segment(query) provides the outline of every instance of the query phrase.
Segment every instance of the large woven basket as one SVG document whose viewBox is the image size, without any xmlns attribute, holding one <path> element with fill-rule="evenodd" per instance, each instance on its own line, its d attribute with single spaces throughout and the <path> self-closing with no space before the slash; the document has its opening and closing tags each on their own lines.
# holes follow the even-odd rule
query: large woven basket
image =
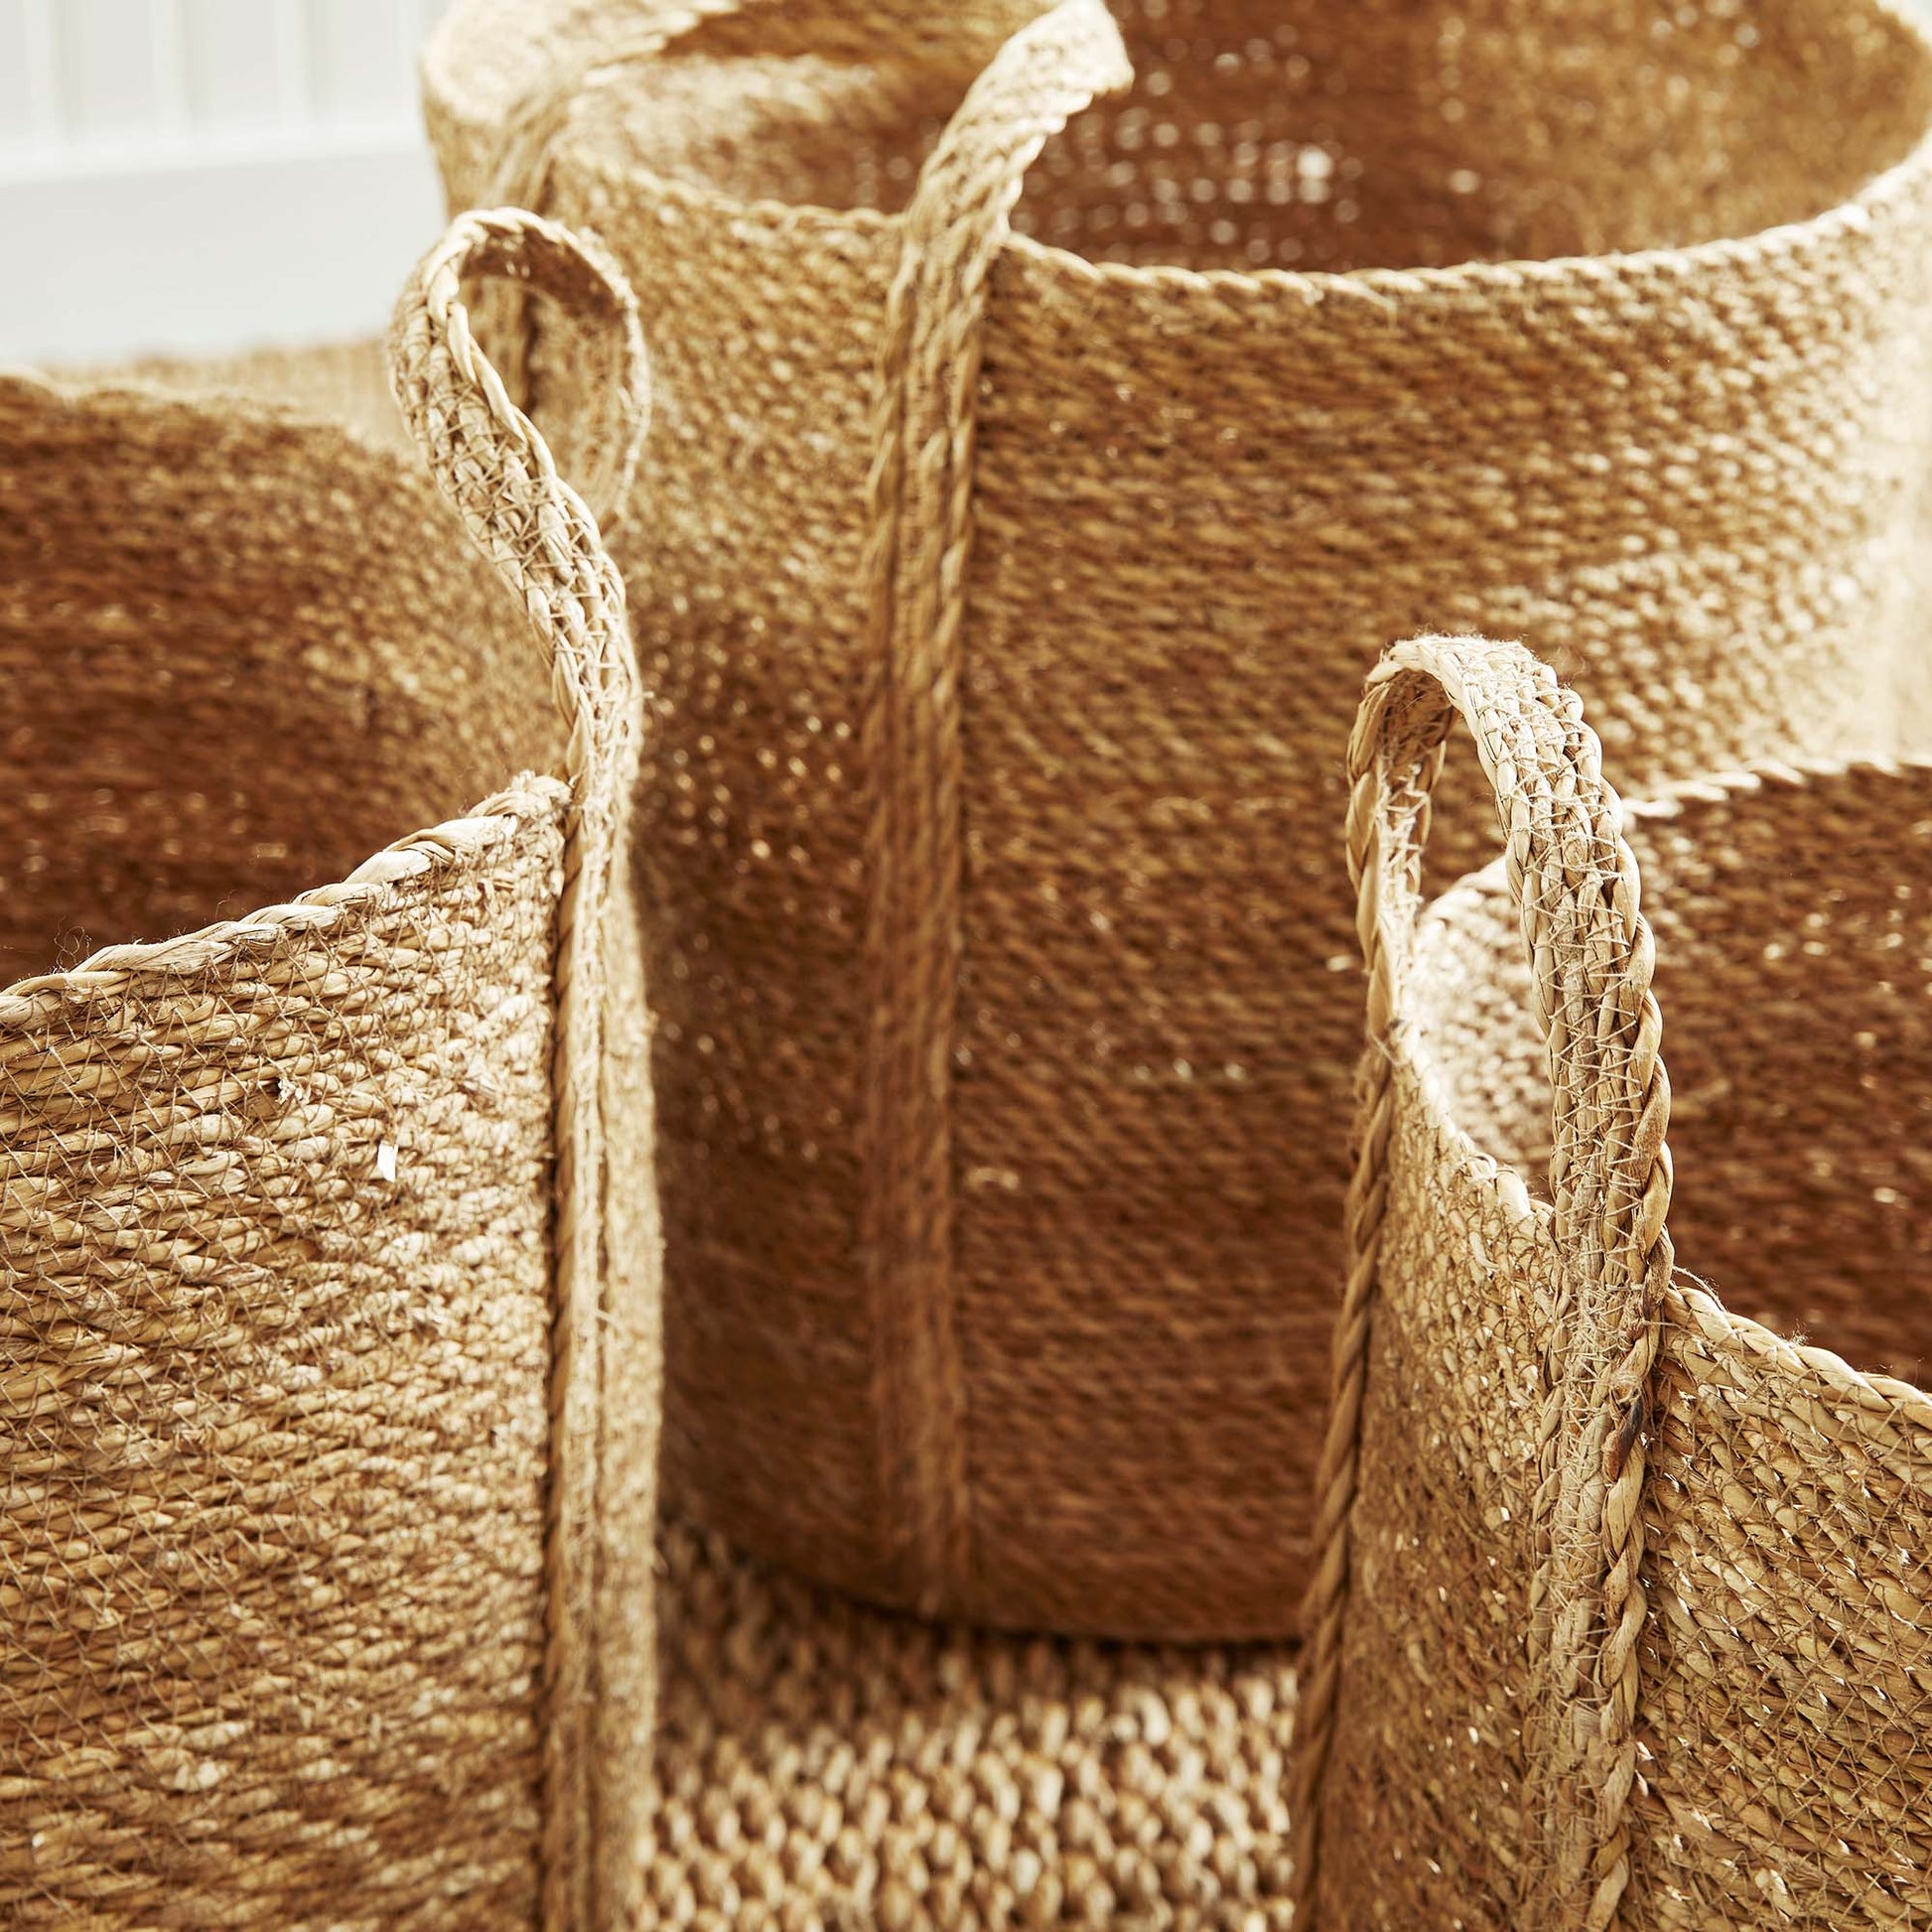
<svg viewBox="0 0 1932 1932">
<path fill-rule="evenodd" d="M 1718 777 L 1621 816 L 1577 698 L 1519 647 L 1437 639 L 1397 648 L 1372 679 L 1355 747 L 1350 843 L 1370 971 L 1370 1037 L 1322 1520 L 1328 1539 L 1311 1606 L 1297 1825 L 1319 1825 L 1299 1861 L 1321 1926 L 1905 1927 L 1932 1919 L 1932 766 L 1836 764 Z M 1419 920 L 1420 848 L 1443 742 L 1457 712 L 1467 721 L 1500 802 L 1508 862 L 1457 887 Z"/>
<path fill-rule="evenodd" d="M 1924 633 L 1932 476 L 1932 55 L 1878 0 L 1758 0 L 1751 4 L 1141 0 L 1122 9 L 1129 64 L 1097 0 L 949 6 L 462 0 L 431 46 L 428 108 L 453 201 L 528 198 L 599 232 L 641 289 L 661 407 L 639 482 L 651 507 L 618 551 L 652 577 L 639 645 L 663 709 L 642 797 L 667 1217 L 667 1470 L 746 1547 L 886 1601 L 1056 1629 L 1221 1636 L 1289 1628 L 1301 1592 L 1338 1247 L 1348 1078 L 1360 1022 L 1349 909 L 1330 844 L 1358 683 L 1387 637 L 1485 619 L 1562 653 L 1635 783 L 1764 756 L 1886 750 L 1922 713 L 1924 661 L 1898 686 L 1908 628 Z M 539 315 L 498 338 L 541 421 L 576 414 L 577 371 Z"/>
<path fill-rule="evenodd" d="M 649 1761 L 656 1265 L 641 987 L 621 864 L 636 760 L 638 699 L 621 586 L 588 513 L 475 349 L 457 291 L 462 272 L 514 274 L 588 322 L 614 384 L 600 415 L 614 495 L 644 394 L 634 311 L 606 264 L 549 224 L 499 214 L 459 222 L 405 294 L 393 343 L 399 399 L 454 515 L 417 466 L 327 424 L 254 405 L 8 376 L 0 386 L 0 1919 L 10 1926 L 577 1927 L 627 1924 Z"/>
</svg>

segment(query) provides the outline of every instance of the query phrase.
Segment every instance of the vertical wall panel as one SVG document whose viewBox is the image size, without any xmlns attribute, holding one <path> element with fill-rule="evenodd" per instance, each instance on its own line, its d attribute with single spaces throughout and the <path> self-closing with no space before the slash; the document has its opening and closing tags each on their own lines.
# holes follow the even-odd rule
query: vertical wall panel
<svg viewBox="0 0 1932 1932">
<path fill-rule="evenodd" d="M 0 0 L 0 151 L 25 145 L 50 133 L 54 107 L 53 80 L 43 59 L 37 62 L 34 50 L 35 30 L 27 0 Z M 43 33 L 51 15 L 44 0 L 39 2 Z M 44 70 L 38 75 L 33 71 L 37 64 Z"/>
<path fill-rule="evenodd" d="M 198 128 L 242 128 L 271 127 L 283 124 L 282 89 L 274 10 L 261 0 L 180 0 L 191 119 Z"/>
<path fill-rule="evenodd" d="M 423 32 L 412 0 L 311 0 L 308 22 L 318 111 L 327 119 L 357 122 L 382 116 L 413 116 L 415 109 L 414 58 Z"/>
<path fill-rule="evenodd" d="M 66 0 L 55 12 L 62 102 L 68 122 L 77 135 L 137 136 L 162 132 L 167 125 L 170 88 L 162 81 L 161 67 L 167 57 L 166 12 L 152 0 Z"/>
<path fill-rule="evenodd" d="M 0 164 L 31 149 L 117 147 L 153 140 L 192 144 L 201 135 L 269 134 L 298 145 L 308 128 L 358 131 L 414 129 L 418 118 L 416 65 L 421 42 L 449 0 L 0 0 Z"/>
</svg>

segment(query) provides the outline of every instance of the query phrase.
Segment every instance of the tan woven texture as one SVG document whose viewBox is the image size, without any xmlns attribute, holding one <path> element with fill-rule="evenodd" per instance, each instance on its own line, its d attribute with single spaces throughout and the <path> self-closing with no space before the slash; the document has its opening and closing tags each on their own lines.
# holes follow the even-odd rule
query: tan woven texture
<svg viewBox="0 0 1932 1932">
<path fill-rule="evenodd" d="M 1290 1917 L 1286 1760 L 1294 1715 L 1294 1656 L 1290 1648 L 1160 1649 L 949 1629 L 869 1609 L 731 1554 L 722 1541 L 673 1521 L 662 1542 L 659 1814 L 640 1851 L 651 1904 L 640 1924 L 732 1932 L 974 1932 L 1047 1926 L 1124 1928 L 1126 1932 L 1284 1932 Z"/>
<path fill-rule="evenodd" d="M 539 282 L 628 360 L 601 416 L 614 458 L 640 424 L 642 355 L 627 295 L 560 229 L 497 215 L 458 223 L 398 308 L 395 380 L 432 476 L 328 424 L 249 403 L 8 376 L 0 392 L 0 1919 L 9 1925 L 574 1928 L 627 1921 L 635 1862 L 593 1863 L 592 1835 L 634 1839 L 648 1770 L 657 1270 L 641 988 L 621 863 L 640 713 L 621 589 L 589 516 L 474 348 L 456 288 L 466 268 Z"/>
<path fill-rule="evenodd" d="M 390 387 L 384 343 L 369 339 L 293 348 L 270 346 L 226 356 L 148 356 L 129 362 L 56 370 L 65 379 L 127 381 L 188 395 L 244 395 L 346 425 L 372 441 L 408 451 L 413 447 Z"/>
<path fill-rule="evenodd" d="M 453 202 L 523 197 L 601 234 L 639 288 L 661 403 L 619 561 L 650 577 L 638 644 L 662 713 L 644 770 L 640 861 L 667 1146 L 667 1470 L 713 1524 L 785 1565 L 887 1601 L 1047 1629 L 1221 1637 L 1286 1631 L 1305 1582 L 1359 1012 L 1348 898 L 1333 850 L 1343 748 L 1361 678 L 1389 637 L 1482 621 L 1524 634 L 1575 675 L 1633 786 L 1752 757 L 1888 750 L 1922 701 L 1898 681 L 1931 548 L 1932 56 L 1874 0 L 1532 5 L 1526 0 L 1126 0 L 1120 50 L 1097 4 L 642 6 L 635 0 L 463 0 L 429 50 L 428 111 Z M 541 422 L 573 418 L 577 376 L 538 313 L 501 339 Z"/>
<path fill-rule="evenodd" d="M 1183 1650 L 983 1635 L 901 1619 L 776 1576 L 690 1523 L 676 1494 L 667 1497 L 656 1582 L 662 1679 L 648 1823 L 604 1848 L 611 1861 L 631 1861 L 646 1902 L 637 1924 L 801 1932 L 973 1932 L 980 1927 L 1086 1924 L 1150 1932 L 1279 1932 L 1291 1914 L 1285 1780 L 1294 1714 L 1295 1650 L 1285 1645 Z M 341 399 L 356 414 L 334 351 L 157 368 L 169 384 L 200 390 L 232 378 L 266 392 Z"/>
<path fill-rule="evenodd" d="M 1576 697 L 1518 647 L 1440 638 L 1398 648 L 1372 680 L 1355 748 L 1350 843 L 1370 974 L 1370 1030 L 1322 1517 L 1327 1536 L 1303 1678 L 1298 1865 L 1321 1926 L 1903 1927 L 1932 1917 L 1932 1398 L 1922 1389 L 1932 1318 L 1920 1282 L 1927 1252 L 1925 1123 L 1932 1110 L 1932 765 L 1778 766 L 1695 783 L 1622 815 Z M 1428 792 L 1455 714 L 1466 718 L 1498 794 L 1507 858 L 1417 916 Z"/>
</svg>

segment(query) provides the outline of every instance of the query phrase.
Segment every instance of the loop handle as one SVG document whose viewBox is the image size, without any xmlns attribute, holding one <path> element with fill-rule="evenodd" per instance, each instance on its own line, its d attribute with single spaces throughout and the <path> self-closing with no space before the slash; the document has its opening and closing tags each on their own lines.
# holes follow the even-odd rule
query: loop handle
<svg viewBox="0 0 1932 1932">
<path fill-rule="evenodd" d="M 639 754 L 641 700 L 621 582 L 584 499 L 558 476 L 550 451 L 475 343 L 461 290 L 465 275 L 494 275 L 548 293 L 575 316 L 605 322 L 602 350 L 611 360 L 607 411 L 588 439 L 593 490 L 605 505 L 623 500 L 646 421 L 647 374 L 633 297 L 615 265 L 594 245 L 535 215 L 504 209 L 462 215 L 419 265 L 397 306 L 391 341 L 391 377 L 402 412 L 435 478 L 477 544 L 518 596 L 551 665 L 557 698 L 571 729 L 567 761 L 572 788 L 558 916 L 554 1089 L 555 1197 L 544 1747 L 543 1915 L 544 1932 L 575 1932 L 617 1917 L 599 1897 L 594 1857 L 603 1777 L 596 1721 L 598 1493 L 604 1445 L 602 1337 L 609 1301 L 604 1238 L 607 1154 L 603 1098 L 611 913 L 624 854 Z M 626 1773 L 613 1765 L 612 1786 L 621 1790 Z"/>
<path fill-rule="evenodd" d="M 1530 1813 L 1548 1839 L 1549 1895 L 1521 1901 L 1525 1923 L 1600 1927 L 1609 1923 L 1630 1871 L 1624 1807 L 1635 1775 L 1636 1647 L 1644 1613 L 1639 1513 L 1658 1310 L 1671 1275 L 1669 1094 L 1637 868 L 1579 698 L 1520 645 L 1431 636 L 1391 647 L 1368 680 L 1349 749 L 1348 857 L 1368 981 L 1368 1045 L 1347 1217 L 1348 1283 L 1336 1333 L 1331 1425 L 1317 1481 L 1317 1567 L 1306 1608 L 1307 1655 L 1297 1797 L 1297 1895 L 1311 1900 L 1317 1854 L 1318 1784 L 1332 1734 L 1348 1568 L 1348 1526 L 1386 1184 L 1395 1048 L 1408 1023 L 1405 1005 L 1433 789 L 1455 718 L 1466 721 L 1496 800 L 1553 1084 L 1551 1186 L 1561 1273 L 1547 1347 L 1538 1513 L 1544 1556 L 1531 1589 Z"/>
</svg>

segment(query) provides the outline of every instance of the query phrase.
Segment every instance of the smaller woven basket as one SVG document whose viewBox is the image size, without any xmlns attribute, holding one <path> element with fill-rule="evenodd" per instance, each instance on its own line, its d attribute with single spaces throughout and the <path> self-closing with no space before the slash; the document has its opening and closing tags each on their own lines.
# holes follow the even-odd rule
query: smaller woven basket
<svg viewBox="0 0 1932 1932">
<path fill-rule="evenodd" d="M 1575 696 L 1518 646 L 1437 638 L 1396 647 L 1371 679 L 1353 743 L 1350 849 L 1369 972 L 1370 1025 L 1315 1583 L 1303 1684 L 1298 1881 L 1322 1926 L 1906 1926 L 1932 1921 L 1932 1412 L 1922 1365 L 1932 1349 L 1932 767 L 1845 764 L 1718 777 L 1622 812 Z M 1508 858 L 1418 914 L 1430 792 L 1455 715 L 1466 719 L 1499 803 Z M 1673 1265 L 1680 1251 L 1726 1299 Z"/>
<path fill-rule="evenodd" d="M 606 501 L 622 489 L 643 418 L 644 369 L 631 297 L 605 261 L 547 222 L 499 213 L 465 217 L 426 259 L 400 304 L 391 353 L 399 401 L 451 511 L 417 466 L 332 426 L 245 402 L 6 377 L 0 397 L 0 1921 L 10 1926 L 573 1927 L 626 1923 L 649 1760 L 656 1268 L 642 997 L 621 866 L 640 716 L 621 588 L 591 515 L 473 345 L 458 283 L 465 272 L 515 276 L 582 321 L 610 388 L 597 442 Z"/>
</svg>

